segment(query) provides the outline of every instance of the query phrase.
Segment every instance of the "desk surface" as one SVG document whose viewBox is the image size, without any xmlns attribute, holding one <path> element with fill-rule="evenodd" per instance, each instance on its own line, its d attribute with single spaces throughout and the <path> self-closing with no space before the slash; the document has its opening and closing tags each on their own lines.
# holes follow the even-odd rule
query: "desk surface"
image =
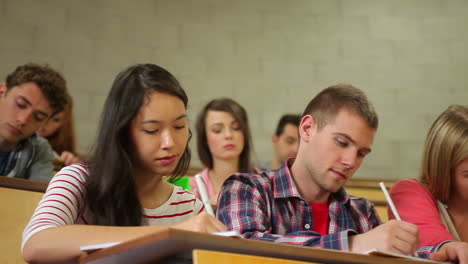
<svg viewBox="0 0 468 264">
<path fill-rule="evenodd" d="M 24 228 L 28 222 L 44 193 L 34 192 L 12 188 L 0 187 L 0 211 L 2 216 L 0 220 L 0 232 L 1 236 L 0 243 L 0 248 L 2 249 L 0 259 L 0 263 L 25 263 L 21 254 L 20 249 L 22 238 L 22 233 Z"/>
<path fill-rule="evenodd" d="M 220 252 L 216 251 L 202 250 L 197 250 L 192 251 L 193 259 L 193 264 L 221 263 L 226 264 L 237 264 L 241 263 L 258 264 L 312 264 L 312 262 L 307 262 L 291 260 L 275 258 L 254 256 L 252 255 L 240 254 Z"/>
<path fill-rule="evenodd" d="M 375 264 L 420 264 L 425 262 L 409 259 L 374 256 L 331 250 L 289 245 L 255 240 L 218 236 L 210 234 L 192 232 L 168 228 L 161 231 L 119 244 L 115 246 L 97 251 L 88 255 L 85 255 L 80 258 L 80 263 L 91 263 L 95 264 L 114 263 L 145 263 L 156 260 L 179 253 L 190 251 L 195 249 L 210 250 L 231 253 L 246 254 L 265 257 L 280 258 L 291 260 L 325 263 Z"/>
<path fill-rule="evenodd" d="M 24 190 L 29 191 L 40 192 L 44 193 L 47 189 L 48 183 L 41 182 L 23 179 L 3 176 L 0 175 L 0 187 L 4 187 L 14 189 Z"/>
</svg>

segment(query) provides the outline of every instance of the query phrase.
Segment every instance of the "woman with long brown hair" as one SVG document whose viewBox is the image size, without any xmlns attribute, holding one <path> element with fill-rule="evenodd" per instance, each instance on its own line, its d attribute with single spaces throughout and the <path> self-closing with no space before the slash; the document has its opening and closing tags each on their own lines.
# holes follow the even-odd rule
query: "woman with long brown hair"
<svg viewBox="0 0 468 264">
<path fill-rule="evenodd" d="M 237 102 L 229 98 L 219 98 L 211 101 L 203 108 L 196 121 L 197 141 L 197 148 L 200 160 L 205 167 L 203 171 L 199 173 L 206 186 L 211 203 L 215 205 L 219 191 L 224 181 L 231 175 L 236 172 L 254 172 L 251 159 L 252 147 L 252 142 L 247 113 L 245 109 Z M 191 190 L 200 198 L 199 188 L 196 183 L 195 177 L 191 177 Z"/>
</svg>

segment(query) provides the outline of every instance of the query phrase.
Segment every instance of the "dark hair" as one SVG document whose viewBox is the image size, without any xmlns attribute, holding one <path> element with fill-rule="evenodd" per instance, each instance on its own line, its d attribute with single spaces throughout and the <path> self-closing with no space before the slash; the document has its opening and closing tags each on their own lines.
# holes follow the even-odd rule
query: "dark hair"
<svg viewBox="0 0 468 264">
<path fill-rule="evenodd" d="M 105 103 L 101 118 L 96 142 L 89 166 L 90 170 L 90 177 L 86 187 L 87 193 L 86 200 L 94 218 L 93 224 L 119 226 L 138 226 L 142 224 L 142 206 L 137 196 L 133 173 L 135 162 L 133 147 L 129 136 L 131 123 L 148 97 L 153 92 L 165 93 L 176 97 L 183 101 L 185 107 L 187 107 L 188 99 L 185 92 L 173 75 L 166 70 L 154 64 L 137 64 L 126 69 L 119 74 L 114 81 Z M 191 156 L 188 144 L 171 177 L 176 177 L 183 174 L 188 169 Z"/>
<path fill-rule="evenodd" d="M 300 123 L 301 119 L 301 116 L 298 114 L 284 114 L 280 119 L 277 126 L 275 133 L 276 136 L 280 136 L 284 131 L 284 127 L 288 124 L 294 125 L 294 126 L 298 127 Z"/>
<path fill-rule="evenodd" d="M 46 137 L 55 152 L 56 152 L 60 155 L 62 152 L 67 151 L 74 153 L 76 153 L 76 142 L 74 126 L 73 107 L 73 101 L 71 96 L 67 96 L 68 100 L 68 104 L 67 104 L 62 112 L 64 113 L 64 117 L 61 126 L 57 130 L 57 131 L 50 135 Z M 60 114 L 60 112 L 56 114 Z"/>
<path fill-rule="evenodd" d="M 205 125 L 207 115 L 209 111 L 219 111 L 226 112 L 232 115 L 234 119 L 238 122 L 244 136 L 244 147 L 240 155 L 239 164 L 239 172 L 253 172 L 253 169 L 251 161 L 251 152 L 253 149 L 251 135 L 249 126 L 247 113 L 241 105 L 235 101 L 229 98 L 219 98 L 211 101 L 205 106 L 198 116 L 196 123 L 197 139 L 197 149 L 200 160 L 204 166 L 210 169 L 213 169 L 213 158 L 208 146 Z"/>
<path fill-rule="evenodd" d="M 38 86 L 42 93 L 44 95 L 53 111 L 52 115 L 62 111 L 67 103 L 67 94 L 66 81 L 60 73 L 47 65 L 41 65 L 33 63 L 29 63 L 17 67 L 14 72 L 13 72 L 6 77 L 6 82 L 7 92 L 12 88 L 19 85 L 30 82 L 34 83 Z"/>
<path fill-rule="evenodd" d="M 370 128 L 377 129 L 378 127 L 378 116 L 372 104 L 368 99 L 364 92 L 354 86 L 347 84 L 339 84 L 337 85 L 331 86 L 323 90 L 311 100 L 304 111 L 303 116 L 308 115 L 313 116 L 317 123 L 319 130 L 329 123 L 333 121 L 340 110 L 343 108 L 354 112 L 366 120 Z"/>
</svg>

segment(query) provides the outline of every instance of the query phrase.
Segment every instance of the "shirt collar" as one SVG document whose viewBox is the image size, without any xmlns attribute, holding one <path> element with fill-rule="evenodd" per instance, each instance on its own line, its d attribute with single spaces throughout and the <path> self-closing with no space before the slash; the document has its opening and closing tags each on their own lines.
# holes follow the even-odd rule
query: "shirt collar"
<svg viewBox="0 0 468 264">
<path fill-rule="evenodd" d="M 295 197 L 302 198 L 299 192 L 293 179 L 291 174 L 290 169 L 295 159 L 293 158 L 289 158 L 281 165 L 279 169 L 273 171 L 274 175 L 272 175 L 273 187 L 273 192 L 274 198 L 286 198 Z M 350 198 L 344 187 L 341 187 L 338 192 L 331 194 L 329 202 L 335 200 L 341 203 L 348 203 Z"/>
<path fill-rule="evenodd" d="M 274 174 L 272 178 L 273 184 L 273 192 L 274 198 L 282 198 L 297 197 L 301 197 L 298 191 L 291 174 L 290 169 L 295 159 L 293 158 L 288 158 L 277 170 L 273 171 Z"/>
</svg>

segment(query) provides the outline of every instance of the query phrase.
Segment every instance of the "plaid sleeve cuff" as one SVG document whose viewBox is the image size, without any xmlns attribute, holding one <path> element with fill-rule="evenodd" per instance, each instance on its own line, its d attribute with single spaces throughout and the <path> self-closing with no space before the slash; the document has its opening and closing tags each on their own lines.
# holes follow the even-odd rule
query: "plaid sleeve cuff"
<svg viewBox="0 0 468 264">
<path fill-rule="evenodd" d="M 304 245 L 309 246 L 318 247 L 322 248 L 339 250 L 344 251 L 349 251 L 349 237 L 357 234 L 355 231 L 351 230 L 345 230 L 343 231 L 334 233 L 326 235 L 321 237 L 320 242 L 320 244 L 312 243 L 307 243 Z"/>
<path fill-rule="evenodd" d="M 444 245 L 447 243 L 452 242 L 457 242 L 454 240 L 447 240 L 442 242 L 441 242 L 436 245 L 432 247 L 431 253 L 436 252 Z"/>
<path fill-rule="evenodd" d="M 431 253 L 436 252 L 445 244 L 451 242 L 456 242 L 452 240 L 447 240 L 445 241 L 444 241 L 432 246 L 425 246 L 421 248 L 420 247 L 417 251 L 418 256 L 425 259 L 429 259 Z"/>
</svg>

